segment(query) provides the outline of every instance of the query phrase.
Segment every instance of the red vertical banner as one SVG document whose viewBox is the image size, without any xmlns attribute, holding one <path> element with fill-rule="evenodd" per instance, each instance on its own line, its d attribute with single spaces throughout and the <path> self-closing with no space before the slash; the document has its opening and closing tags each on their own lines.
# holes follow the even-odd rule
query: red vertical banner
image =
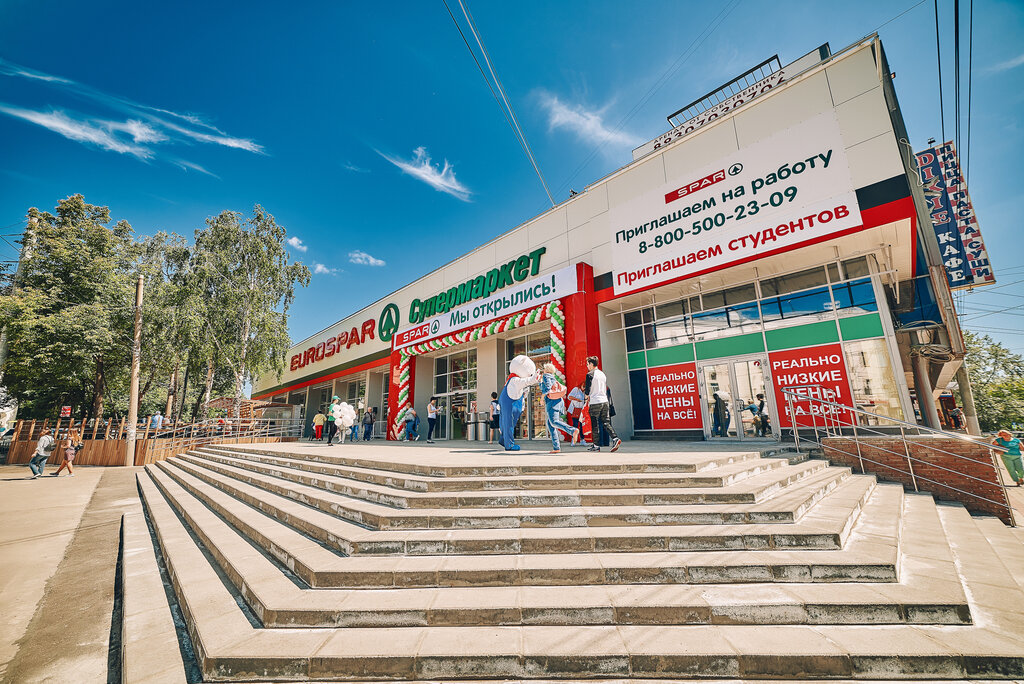
<svg viewBox="0 0 1024 684">
<path fill-rule="evenodd" d="M 809 397 L 845 406 L 853 406 L 848 373 L 841 345 L 837 343 L 813 347 L 773 352 L 768 353 L 779 427 L 793 427 L 793 422 L 789 412 L 790 397 L 783 393 L 784 389 Z M 809 400 L 799 401 L 792 399 L 792 409 L 799 427 L 834 425 L 851 425 L 854 417 L 850 411 Z"/>
<path fill-rule="evenodd" d="M 587 372 L 586 359 L 588 355 L 601 355 L 597 308 L 593 293 L 593 268 L 585 263 L 578 263 L 577 268 L 579 292 L 562 298 L 562 308 L 565 319 L 565 369 L 568 389 L 583 383 Z"/>
<path fill-rule="evenodd" d="M 400 383 L 401 377 L 401 351 L 392 351 L 390 356 L 388 405 L 385 409 L 386 413 L 385 419 L 387 427 L 386 438 L 390 440 L 396 440 L 402 437 L 401 430 L 396 430 L 394 421 L 403 405 L 400 395 L 402 387 Z M 409 360 L 409 367 L 408 404 L 412 403 L 414 395 L 416 356 L 412 356 Z"/>
<path fill-rule="evenodd" d="M 647 369 L 652 412 L 653 430 L 702 429 L 702 422 L 696 370 L 696 364 L 691 362 Z"/>
</svg>

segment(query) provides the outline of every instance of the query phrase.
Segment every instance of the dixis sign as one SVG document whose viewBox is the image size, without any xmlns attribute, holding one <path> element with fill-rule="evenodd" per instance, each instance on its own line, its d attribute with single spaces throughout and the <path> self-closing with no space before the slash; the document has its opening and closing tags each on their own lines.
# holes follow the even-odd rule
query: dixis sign
<svg viewBox="0 0 1024 684">
<path fill-rule="evenodd" d="M 362 323 L 360 328 L 353 327 L 349 332 L 343 332 L 300 353 L 292 356 L 290 362 L 290 370 L 294 371 L 314 362 L 318 362 L 352 346 L 364 343 L 369 339 L 373 339 L 375 335 L 376 320 L 370 319 Z"/>
</svg>

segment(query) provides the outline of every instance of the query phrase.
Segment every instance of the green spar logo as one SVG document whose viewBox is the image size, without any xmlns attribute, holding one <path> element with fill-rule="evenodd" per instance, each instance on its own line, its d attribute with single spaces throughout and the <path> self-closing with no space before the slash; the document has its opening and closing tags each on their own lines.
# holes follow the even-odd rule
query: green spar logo
<svg viewBox="0 0 1024 684">
<path fill-rule="evenodd" d="M 378 333 L 379 339 L 385 342 L 390 342 L 399 325 L 400 313 L 398 307 L 392 303 L 387 305 L 383 310 L 378 321 Z"/>
</svg>

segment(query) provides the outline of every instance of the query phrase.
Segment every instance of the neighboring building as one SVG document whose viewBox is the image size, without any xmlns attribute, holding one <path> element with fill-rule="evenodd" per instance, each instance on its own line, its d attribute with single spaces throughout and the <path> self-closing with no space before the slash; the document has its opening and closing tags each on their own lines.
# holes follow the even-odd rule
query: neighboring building
<svg viewBox="0 0 1024 684">
<path fill-rule="evenodd" d="M 873 36 L 832 56 L 825 46 L 779 69 L 764 67 L 694 104 L 680 128 L 636 150 L 634 161 L 553 208 L 292 347 L 283 376 L 258 378 L 253 397 L 305 405 L 307 420 L 334 394 L 363 407 L 387 407 L 388 434 L 393 437 L 409 404 L 422 414 L 432 394 L 446 407 L 440 438 L 463 439 L 472 405 L 485 409 L 491 392 L 501 389 L 511 357 L 524 352 L 539 362 L 551 359 L 573 385 L 583 381 L 586 355 L 599 354 L 613 392 L 616 430 L 635 437 L 713 438 L 715 394 L 731 397 L 729 437 L 753 438 L 755 430 L 743 405 L 764 393 L 775 434 L 791 425 L 781 387 L 813 385 L 839 403 L 914 422 L 916 413 L 937 426 L 933 396 L 959 368 L 963 349 L 937 245 L 881 42 Z M 543 402 L 533 394 L 520 428 L 522 438 L 544 434 Z"/>
</svg>

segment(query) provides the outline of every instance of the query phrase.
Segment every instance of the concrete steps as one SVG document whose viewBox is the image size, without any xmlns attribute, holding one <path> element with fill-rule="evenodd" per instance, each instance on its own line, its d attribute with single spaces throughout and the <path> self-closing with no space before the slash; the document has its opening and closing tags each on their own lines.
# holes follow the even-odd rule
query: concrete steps
<svg viewBox="0 0 1024 684">
<path fill-rule="evenodd" d="M 1015 532 L 903 489 L 818 463 L 790 465 L 779 459 L 762 459 L 764 470 L 746 454 L 694 454 L 633 453 L 616 462 L 606 453 L 590 465 L 577 458 L 524 454 L 519 465 L 500 455 L 349 445 L 337 449 L 280 445 L 279 450 L 243 447 L 204 450 L 140 470 L 139 491 L 204 681 L 267 681 L 665 679 L 924 679 L 1024 677 L 1024 589 L 1020 570 L 1024 548 Z M 135 568 L 153 568 L 153 545 L 137 527 L 123 542 Z M 148 596 L 126 590 L 126 614 L 153 614 L 154 584 Z M 167 620 L 149 632 L 166 653 Z M 718 483 L 689 487 L 693 476 L 709 477 Z M 658 486 L 637 486 L 638 477 L 658 477 Z M 370 475 L 404 482 L 406 486 L 361 479 Z"/>
<path fill-rule="evenodd" d="M 347 504 L 350 500 L 314 488 L 297 485 L 226 466 L 199 467 L 183 458 L 158 463 L 170 474 L 187 473 L 293 525 L 300 525 L 303 531 L 348 555 L 363 554 L 439 555 L 663 551 L 792 548 L 838 549 L 875 484 L 873 478 L 849 478 L 838 485 L 825 503 L 806 514 L 796 523 L 751 523 L 738 528 L 732 525 L 679 524 L 594 527 L 473 528 L 390 530 L 372 530 L 359 526 Z M 327 514 L 328 518 L 311 518 L 312 509 Z"/>
</svg>

